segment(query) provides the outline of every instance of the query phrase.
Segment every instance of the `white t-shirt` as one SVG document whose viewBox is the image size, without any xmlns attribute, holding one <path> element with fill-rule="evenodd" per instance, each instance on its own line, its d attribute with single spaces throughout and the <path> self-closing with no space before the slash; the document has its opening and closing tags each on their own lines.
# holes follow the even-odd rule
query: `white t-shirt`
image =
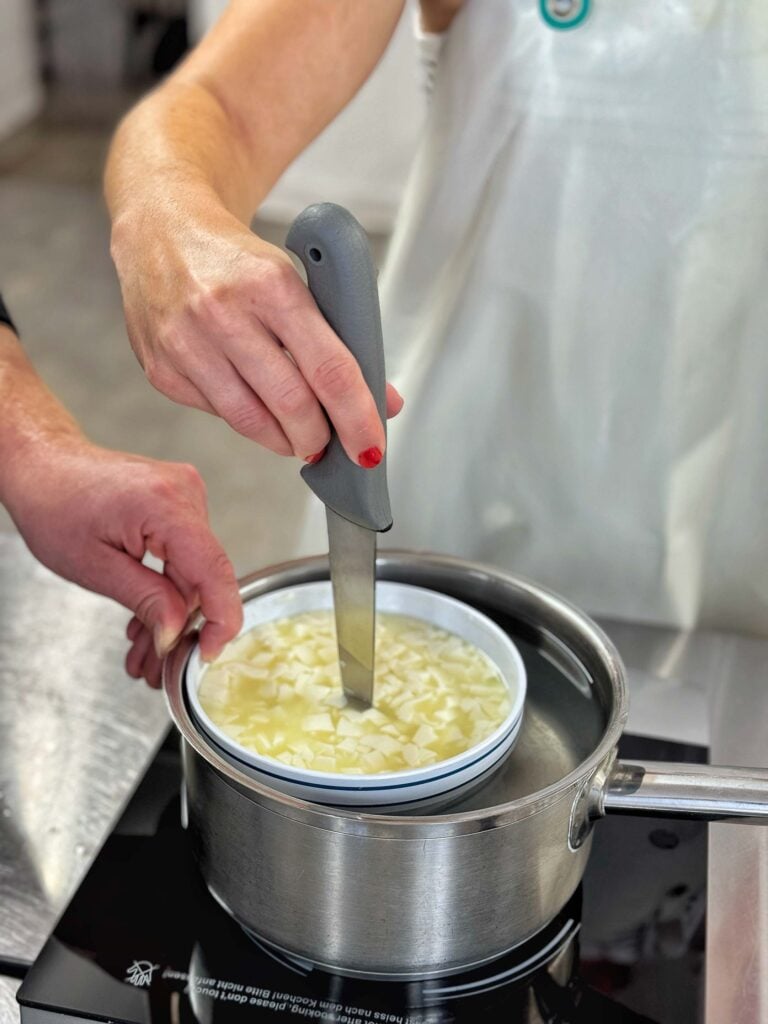
<svg viewBox="0 0 768 1024">
<path fill-rule="evenodd" d="M 381 544 L 440 551 L 492 563 L 547 584 L 594 613 L 689 627 L 705 624 L 768 633 L 768 458 L 765 422 L 768 397 L 768 7 L 763 0 L 685 0 L 650 5 L 646 0 L 593 0 L 586 20 L 568 32 L 555 29 L 543 18 L 540 0 L 468 0 L 449 32 L 439 60 L 427 126 L 409 184 L 381 287 L 389 375 L 407 398 L 405 410 L 391 428 L 388 459 L 395 528 Z M 325 546 L 318 517 L 304 546 Z"/>
</svg>

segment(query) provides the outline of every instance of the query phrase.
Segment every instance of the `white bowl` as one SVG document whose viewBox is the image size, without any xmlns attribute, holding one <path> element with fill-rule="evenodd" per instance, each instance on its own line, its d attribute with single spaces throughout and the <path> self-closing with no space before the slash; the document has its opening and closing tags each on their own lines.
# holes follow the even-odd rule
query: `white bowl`
<svg viewBox="0 0 768 1024">
<path fill-rule="evenodd" d="M 212 722 L 200 704 L 198 690 L 206 666 L 195 647 L 185 668 L 185 686 L 193 721 L 225 758 L 264 784 L 282 792 L 311 802 L 331 805 L 404 810 L 411 806 L 425 807 L 458 798 L 498 767 L 514 746 L 522 721 L 526 690 L 525 666 L 515 644 L 494 622 L 470 606 L 441 593 L 401 583 L 378 581 L 376 585 L 376 610 L 412 616 L 459 635 L 483 651 L 497 667 L 510 693 L 511 708 L 503 723 L 484 740 L 460 754 L 428 766 L 392 772 L 364 775 L 322 772 L 298 768 L 241 746 Z M 248 601 L 244 606 L 244 622 L 241 633 L 269 621 L 305 612 L 334 608 L 330 581 L 322 581 L 274 591 Z"/>
</svg>

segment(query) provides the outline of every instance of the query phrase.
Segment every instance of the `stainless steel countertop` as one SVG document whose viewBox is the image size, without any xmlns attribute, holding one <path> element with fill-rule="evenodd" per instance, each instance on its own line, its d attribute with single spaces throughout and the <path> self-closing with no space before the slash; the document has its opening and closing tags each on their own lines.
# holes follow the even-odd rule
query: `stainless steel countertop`
<svg viewBox="0 0 768 1024">
<path fill-rule="evenodd" d="M 628 729 L 637 733 L 709 745 L 712 764 L 768 767 L 768 641 L 715 631 L 684 633 L 674 630 L 614 622 L 601 623 L 617 645 L 628 669 L 631 701 Z M 768 827 L 710 825 L 707 905 L 706 1024 L 764 1024 L 768 1019 Z"/>
<path fill-rule="evenodd" d="M 0 958 L 32 962 L 108 832 L 109 827 L 165 731 L 168 721 L 162 696 L 128 677 L 124 670 L 126 612 L 113 603 L 60 580 L 34 560 L 16 534 L 0 534 L 0 907 Z"/>
<path fill-rule="evenodd" d="M 15 534 L 0 534 L 0 907 L 0 959 L 33 960 L 165 732 L 167 718 L 161 696 L 128 678 L 123 671 L 127 614 L 112 603 L 63 582 L 37 564 Z M 711 745 L 712 762 L 768 766 L 768 642 L 715 632 L 684 634 L 673 630 L 603 621 L 629 668 L 631 703 L 629 729 L 648 735 Z M 708 896 L 707 1024 L 764 1024 L 768 1017 L 768 834 L 768 829 L 724 825 L 710 827 L 710 874 Z M 0 1024 L 18 1024 L 14 980 L 0 977 Z"/>
<path fill-rule="evenodd" d="M 20 983 L 18 979 L 0 976 L 0 1020 L 5 1024 L 14 1024 L 18 1021 L 19 1015 L 18 1005 L 15 999 L 15 995 Z"/>
</svg>

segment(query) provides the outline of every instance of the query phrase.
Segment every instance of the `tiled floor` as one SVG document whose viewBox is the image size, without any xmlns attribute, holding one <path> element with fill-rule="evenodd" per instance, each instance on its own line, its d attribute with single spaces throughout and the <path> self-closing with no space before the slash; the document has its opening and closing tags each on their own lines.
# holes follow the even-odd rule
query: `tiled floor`
<svg viewBox="0 0 768 1024">
<path fill-rule="evenodd" d="M 191 461 L 199 468 L 208 485 L 212 524 L 241 573 L 295 555 L 301 516 L 308 494 L 298 475 L 299 464 L 264 451 L 205 414 L 172 404 L 147 384 L 125 337 L 118 286 L 108 254 L 108 226 L 100 191 L 101 165 L 115 114 L 114 100 L 90 97 L 85 100 L 58 105 L 39 124 L 0 145 L 0 287 L 20 327 L 27 350 L 48 383 L 78 418 L 90 436 L 100 443 L 161 458 Z M 259 223 L 257 230 L 271 241 L 282 243 L 286 227 Z M 0 529 L 13 527 L 0 507 Z M 380 256 L 384 244 L 377 240 L 377 251 Z"/>
</svg>

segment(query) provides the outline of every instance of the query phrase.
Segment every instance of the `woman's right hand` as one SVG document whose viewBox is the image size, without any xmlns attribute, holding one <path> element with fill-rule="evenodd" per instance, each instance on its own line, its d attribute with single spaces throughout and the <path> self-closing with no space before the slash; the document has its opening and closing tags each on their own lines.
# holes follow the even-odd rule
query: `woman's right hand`
<svg viewBox="0 0 768 1024">
<path fill-rule="evenodd" d="M 170 205 L 123 213 L 113 226 L 112 252 L 122 288 L 127 327 L 131 344 L 151 384 L 174 401 L 221 416 L 238 432 L 277 453 L 317 462 L 329 441 L 329 419 L 350 459 L 368 469 L 378 464 L 385 449 L 385 434 L 374 401 L 355 359 L 325 320 L 286 253 L 257 237 L 212 197 L 204 202 L 180 202 L 178 197 Z M 395 415 L 404 403 L 393 387 L 387 386 L 387 415 Z"/>
</svg>

